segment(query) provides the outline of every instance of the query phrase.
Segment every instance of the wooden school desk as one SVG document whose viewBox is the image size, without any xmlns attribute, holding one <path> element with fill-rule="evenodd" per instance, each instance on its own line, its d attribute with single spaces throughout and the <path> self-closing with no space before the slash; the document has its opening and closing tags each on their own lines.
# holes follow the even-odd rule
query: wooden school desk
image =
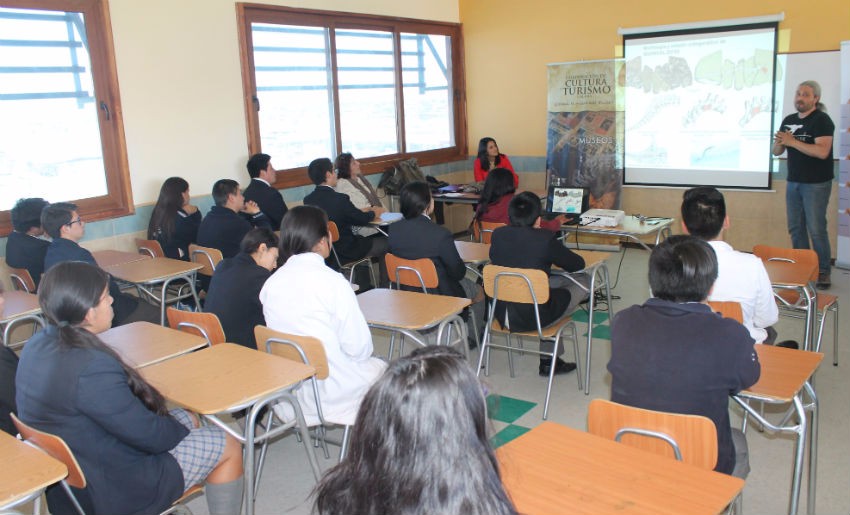
<svg viewBox="0 0 850 515">
<path fill-rule="evenodd" d="M 161 362 L 204 347 L 208 344 L 205 338 L 181 331 L 142 321 L 138 321 L 110 329 L 97 335 L 103 342 L 118 353 L 127 364 L 135 368 L 141 368 Z"/>
<path fill-rule="evenodd" d="M 785 289 L 797 291 L 806 308 L 804 339 L 804 350 L 812 350 L 816 337 L 817 305 L 817 291 L 815 287 L 810 281 L 815 265 L 808 266 L 803 263 L 797 263 L 779 260 L 763 260 L 764 265 L 774 289 Z"/>
<path fill-rule="evenodd" d="M 5 302 L 2 313 L 0 316 L 0 325 L 4 326 L 3 333 L 3 343 L 8 347 L 18 347 L 22 346 L 24 342 L 12 345 L 10 339 L 13 327 L 24 322 L 31 322 L 36 324 L 43 328 L 44 324 L 42 317 L 37 295 L 21 291 L 14 290 L 2 293 Z"/>
<path fill-rule="evenodd" d="M 823 359 L 824 354 L 766 345 L 755 345 L 761 367 L 761 375 L 759 381 L 747 390 L 743 391 L 733 398 L 746 412 L 771 432 L 795 434 L 796 438 L 791 489 L 788 514 L 794 515 L 798 512 L 799 496 L 807 435 L 809 439 L 809 469 L 807 499 L 807 514 L 814 515 L 815 509 L 817 453 L 818 435 L 818 400 L 814 389 L 809 381 Z M 751 399 L 776 404 L 793 404 L 778 424 L 771 423 L 746 401 Z M 812 412 L 811 427 L 807 424 L 807 410 Z M 811 401 L 807 404 L 803 404 L 803 394 L 804 390 Z M 793 415 L 797 418 L 796 423 L 790 420 Z"/>
<path fill-rule="evenodd" d="M 45 488 L 67 477 L 67 469 L 65 465 L 42 451 L 13 437 L 5 432 L 0 431 L 0 511 L 4 511 L 20 504 L 28 502 L 39 497 Z"/>
<path fill-rule="evenodd" d="M 254 465 L 254 445 L 270 439 L 289 429 L 293 424 L 283 425 L 255 437 L 256 418 L 261 408 L 283 400 L 293 406 L 299 431 L 315 478 L 319 480 L 320 472 L 311 442 L 311 438 L 299 404 L 292 392 L 305 379 L 315 374 L 314 367 L 235 344 L 223 343 L 140 369 L 140 373 L 168 399 L 178 405 L 201 415 L 226 431 L 244 444 L 244 455 L 246 515 L 253 515 L 255 494 Z M 239 434 L 218 418 L 218 414 L 234 412 L 248 408 L 244 434 Z"/>
<path fill-rule="evenodd" d="M 149 259 L 151 259 L 149 255 L 143 254 L 136 252 L 131 252 L 112 250 L 99 250 L 92 253 L 98 265 L 102 268 Z"/>
<path fill-rule="evenodd" d="M 396 332 L 409 337 L 422 346 L 428 345 L 417 332 L 437 327 L 437 343 L 442 342 L 445 328 L 453 323 L 457 324 L 463 340 L 464 349 L 466 349 L 466 327 L 459 315 L 471 303 L 470 299 L 425 293 L 376 288 L 358 295 L 357 300 L 360 308 L 370 327 Z"/>
<path fill-rule="evenodd" d="M 505 486 L 519 513 L 527 515 L 591 515 L 614 514 L 639 515 L 714 515 L 722 512 L 743 488 L 744 480 L 693 466 L 551 422 L 544 422 L 534 429 L 499 448 L 496 452 Z"/>
<path fill-rule="evenodd" d="M 122 281 L 135 284 L 153 298 L 158 299 L 161 312 L 161 325 L 165 325 L 166 296 L 169 284 L 179 280 L 187 281 L 196 305 L 200 304 L 194 285 L 196 272 L 203 266 L 196 263 L 162 257 L 157 257 L 138 261 L 122 263 L 103 268 L 109 273 L 116 278 Z M 160 286 L 159 296 L 153 290 L 153 286 Z"/>
<path fill-rule="evenodd" d="M 604 227 L 573 225 L 562 225 L 561 230 L 564 235 L 565 243 L 569 237 L 566 233 L 586 234 L 608 236 L 615 236 L 627 239 L 638 244 L 646 250 L 651 251 L 650 247 L 643 242 L 642 237 L 655 235 L 655 246 L 662 240 L 670 236 L 674 219 L 668 218 L 649 220 L 641 224 L 637 217 L 630 215 L 625 217 L 622 223 L 615 227 Z"/>
</svg>

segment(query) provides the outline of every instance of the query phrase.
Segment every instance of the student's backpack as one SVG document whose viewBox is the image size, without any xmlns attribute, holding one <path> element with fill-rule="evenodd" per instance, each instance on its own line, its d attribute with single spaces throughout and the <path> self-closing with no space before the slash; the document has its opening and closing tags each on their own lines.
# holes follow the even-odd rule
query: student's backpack
<svg viewBox="0 0 850 515">
<path fill-rule="evenodd" d="M 406 184 L 417 181 L 426 181 L 425 176 L 419 167 L 416 158 L 411 158 L 407 160 L 401 161 L 394 167 L 385 171 L 379 182 L 378 187 L 384 190 L 385 194 L 392 195 L 398 195 L 402 187 Z"/>
</svg>

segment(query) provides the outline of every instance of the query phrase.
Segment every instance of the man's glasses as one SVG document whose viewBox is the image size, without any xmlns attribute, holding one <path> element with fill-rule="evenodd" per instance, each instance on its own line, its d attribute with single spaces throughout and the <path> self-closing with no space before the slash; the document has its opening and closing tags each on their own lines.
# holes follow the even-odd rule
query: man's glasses
<svg viewBox="0 0 850 515">
<path fill-rule="evenodd" d="M 78 223 L 82 225 L 84 222 L 84 220 L 80 217 L 77 218 L 72 220 L 66 224 L 65 225 L 71 227 L 69 226 L 73 226 L 76 223 Z"/>
</svg>

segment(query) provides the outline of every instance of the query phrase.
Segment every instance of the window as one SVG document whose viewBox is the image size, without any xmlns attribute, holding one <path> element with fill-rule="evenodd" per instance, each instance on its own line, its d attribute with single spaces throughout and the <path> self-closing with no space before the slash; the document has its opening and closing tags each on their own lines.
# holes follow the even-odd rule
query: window
<svg viewBox="0 0 850 515">
<path fill-rule="evenodd" d="M 416 157 L 420 164 L 431 164 L 466 158 L 465 92 L 461 66 L 462 47 L 460 25 L 453 24 L 239 3 L 240 35 L 249 147 L 250 151 L 270 154 L 276 167 L 287 172 L 279 175 L 277 186 L 294 186 L 308 183 L 305 173 L 307 163 L 318 157 L 333 157 L 342 152 L 350 152 L 362 162 L 367 173 L 381 170 L 391 163 L 407 157 Z"/>
<path fill-rule="evenodd" d="M 20 197 L 43 197 L 51 201 L 75 201 L 89 221 L 131 213 L 132 205 L 108 10 L 105 0 L 0 0 L 0 120 L 0 174 L 0 231 L 6 235 L 10 229 L 9 210 Z"/>
</svg>

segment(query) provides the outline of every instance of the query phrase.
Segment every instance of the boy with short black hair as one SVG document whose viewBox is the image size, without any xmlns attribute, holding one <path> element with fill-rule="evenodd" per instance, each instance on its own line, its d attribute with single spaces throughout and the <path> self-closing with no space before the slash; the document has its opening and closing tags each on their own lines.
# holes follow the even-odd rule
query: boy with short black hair
<svg viewBox="0 0 850 515">
<path fill-rule="evenodd" d="M 41 198 L 25 198 L 19 199 L 11 211 L 11 219 L 14 231 L 9 234 L 6 246 L 6 262 L 9 267 L 27 269 L 37 288 L 44 268 L 44 258 L 51 241 L 41 238 L 44 233 L 41 223 L 41 212 L 48 205 L 47 201 Z"/>
<path fill-rule="evenodd" d="M 53 265 L 67 261 L 80 261 L 99 266 L 91 252 L 80 246 L 78 242 L 85 236 L 85 222 L 79 214 L 75 203 L 61 202 L 52 204 L 44 208 L 41 215 L 41 223 L 45 230 L 53 239 L 46 252 L 43 270 L 48 271 Z M 159 324 L 161 316 L 159 309 L 137 298 L 122 292 L 114 278 L 110 277 L 109 286 L 109 293 L 113 300 L 112 306 L 114 314 L 112 323 L 113 327 L 137 321 L 145 321 Z"/>
<path fill-rule="evenodd" d="M 510 225 L 496 229 L 491 237 L 490 259 L 492 264 L 515 268 L 529 268 L 541 270 L 549 274 L 553 264 L 568 272 L 575 272 L 585 268 L 584 259 L 567 248 L 558 240 L 556 232 L 540 228 L 541 214 L 540 198 L 530 192 L 524 192 L 514 196 L 509 205 Z M 570 312 L 587 297 L 587 293 L 573 281 L 560 275 L 550 275 L 549 301 L 538 306 L 541 326 L 548 326 Z M 496 317 L 503 325 L 507 314 L 511 329 L 515 331 L 531 331 L 537 328 L 533 305 L 501 302 L 496 307 Z M 575 364 L 565 362 L 558 357 L 555 366 L 555 374 L 566 373 L 575 369 Z M 552 365 L 551 360 L 541 357 L 539 371 L 540 376 L 548 376 Z M 541 351 L 546 351 L 552 343 L 541 344 Z"/>
<path fill-rule="evenodd" d="M 730 226 L 730 220 L 727 214 L 724 197 L 716 188 L 704 186 L 690 189 L 684 193 L 681 209 L 683 229 L 689 234 L 707 242 L 715 252 L 718 266 L 718 275 L 708 299 L 720 301 L 734 301 L 742 305 L 743 323 L 756 343 L 773 343 L 777 333 L 770 327 L 778 321 L 778 311 L 769 277 L 761 260 L 754 255 L 734 250 L 729 244 L 723 241 L 724 233 Z M 788 344 L 794 342 L 782 342 Z"/>
<path fill-rule="evenodd" d="M 649 281 L 653 297 L 641 305 L 632 306 L 618 313 L 611 322 L 611 358 L 607 367 L 612 376 L 611 401 L 645 409 L 705 416 L 713 421 L 717 429 L 718 449 L 716 471 L 745 478 L 749 470 L 746 439 L 740 430 L 731 428 L 728 410 L 729 397 L 754 384 L 760 376 L 760 366 L 749 331 L 735 320 L 723 318 L 712 310 L 705 302 L 717 276 L 717 262 L 713 249 L 705 242 L 689 235 L 677 235 L 666 239 L 652 250 L 649 266 Z"/>
<path fill-rule="evenodd" d="M 259 153 L 252 156 L 245 165 L 252 182 L 243 190 L 245 201 L 254 201 L 260 209 L 269 219 L 272 230 L 278 231 L 283 217 L 288 209 L 279 191 L 271 185 L 275 182 L 277 172 L 271 162 L 271 157 L 267 154 Z"/>
<path fill-rule="evenodd" d="M 203 219 L 198 230 L 197 242 L 200 246 L 215 248 L 221 251 L 223 258 L 230 258 L 239 253 L 240 244 L 245 235 L 254 227 L 263 227 L 270 228 L 270 222 L 260 209 L 255 201 L 246 201 L 237 182 L 230 179 L 222 179 L 213 184 L 212 194 L 215 204 Z M 244 219 L 239 213 L 244 213 L 251 221 Z"/>
</svg>

